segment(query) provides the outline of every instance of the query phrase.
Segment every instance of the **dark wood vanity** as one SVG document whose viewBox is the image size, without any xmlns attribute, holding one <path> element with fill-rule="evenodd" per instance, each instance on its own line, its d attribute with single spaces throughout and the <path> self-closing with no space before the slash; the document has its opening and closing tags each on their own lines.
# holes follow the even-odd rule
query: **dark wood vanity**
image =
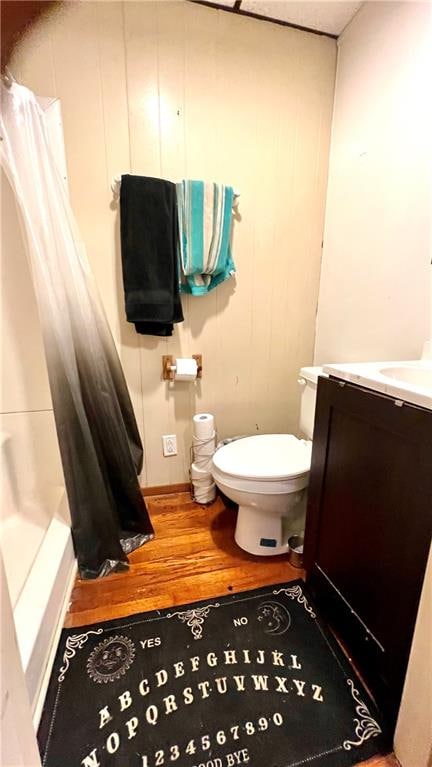
<svg viewBox="0 0 432 767">
<path fill-rule="evenodd" d="M 395 724 L 403 686 L 432 533 L 432 411 L 403 402 L 371 390 L 332 378 L 319 378 L 305 537 L 305 563 L 308 584 L 327 621 L 341 639 L 369 686 L 392 728 Z"/>
</svg>

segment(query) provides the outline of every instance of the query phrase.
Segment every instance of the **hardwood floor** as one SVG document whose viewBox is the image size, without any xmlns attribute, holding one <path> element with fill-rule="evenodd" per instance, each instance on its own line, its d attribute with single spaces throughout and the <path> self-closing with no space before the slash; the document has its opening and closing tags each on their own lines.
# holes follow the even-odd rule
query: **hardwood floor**
<svg viewBox="0 0 432 767">
<path fill-rule="evenodd" d="M 65 628 L 74 627 L 125 616 L 144 611 L 162 608 L 301 578 L 304 571 L 293 568 L 285 557 L 255 557 L 241 550 L 234 542 L 235 510 L 227 507 L 220 497 L 211 507 L 203 507 L 192 502 L 188 491 L 172 494 L 146 497 L 146 502 L 155 530 L 155 539 L 130 555 L 130 569 L 127 573 L 116 574 L 94 581 L 83 581 L 77 578 L 65 622 Z M 363 767 L 398 767 L 399 763 L 393 755 L 371 759 Z"/>
<path fill-rule="evenodd" d="M 303 572 L 290 566 L 285 557 L 254 557 L 241 550 L 234 542 L 235 511 L 225 506 L 221 498 L 208 508 L 193 503 L 188 492 L 166 495 L 145 497 L 155 531 L 155 539 L 130 555 L 130 568 L 128 572 L 109 576 L 96 581 L 84 581 L 77 579 L 65 625 L 73 627 L 124 616 L 143 611 L 162 608 L 281 582 L 301 577 Z"/>
</svg>

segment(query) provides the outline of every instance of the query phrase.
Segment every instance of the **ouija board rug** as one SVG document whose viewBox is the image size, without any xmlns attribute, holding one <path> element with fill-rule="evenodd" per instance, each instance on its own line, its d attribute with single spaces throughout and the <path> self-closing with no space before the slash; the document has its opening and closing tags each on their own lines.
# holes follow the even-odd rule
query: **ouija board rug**
<svg viewBox="0 0 432 767">
<path fill-rule="evenodd" d="M 39 729 L 39 744 L 44 767 L 232 767 L 245 764 L 254 767 L 350 767 L 387 749 L 380 716 L 361 682 L 321 620 L 302 580 L 282 584 L 74 629 L 63 630 Z"/>
</svg>

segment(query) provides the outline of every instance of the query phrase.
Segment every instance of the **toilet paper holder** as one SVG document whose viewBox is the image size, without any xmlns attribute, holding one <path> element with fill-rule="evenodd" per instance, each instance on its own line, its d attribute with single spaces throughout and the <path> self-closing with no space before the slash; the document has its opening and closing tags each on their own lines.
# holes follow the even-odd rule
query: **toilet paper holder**
<svg viewBox="0 0 432 767">
<path fill-rule="evenodd" d="M 176 364 L 176 359 L 171 355 L 162 355 L 162 376 L 163 380 L 173 381 L 175 380 Z M 202 354 L 196 354 L 191 357 L 196 360 L 197 364 L 197 377 L 198 379 L 202 378 Z"/>
</svg>

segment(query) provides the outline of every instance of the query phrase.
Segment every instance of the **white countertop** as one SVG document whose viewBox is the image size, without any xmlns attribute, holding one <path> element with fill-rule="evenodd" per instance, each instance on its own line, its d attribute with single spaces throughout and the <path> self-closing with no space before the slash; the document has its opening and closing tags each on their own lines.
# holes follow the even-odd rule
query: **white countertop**
<svg viewBox="0 0 432 767">
<path fill-rule="evenodd" d="M 331 364 L 323 365 L 323 373 L 385 394 L 394 398 L 432 410 L 432 360 L 413 360 L 407 361 L 361 363 Z"/>
</svg>

